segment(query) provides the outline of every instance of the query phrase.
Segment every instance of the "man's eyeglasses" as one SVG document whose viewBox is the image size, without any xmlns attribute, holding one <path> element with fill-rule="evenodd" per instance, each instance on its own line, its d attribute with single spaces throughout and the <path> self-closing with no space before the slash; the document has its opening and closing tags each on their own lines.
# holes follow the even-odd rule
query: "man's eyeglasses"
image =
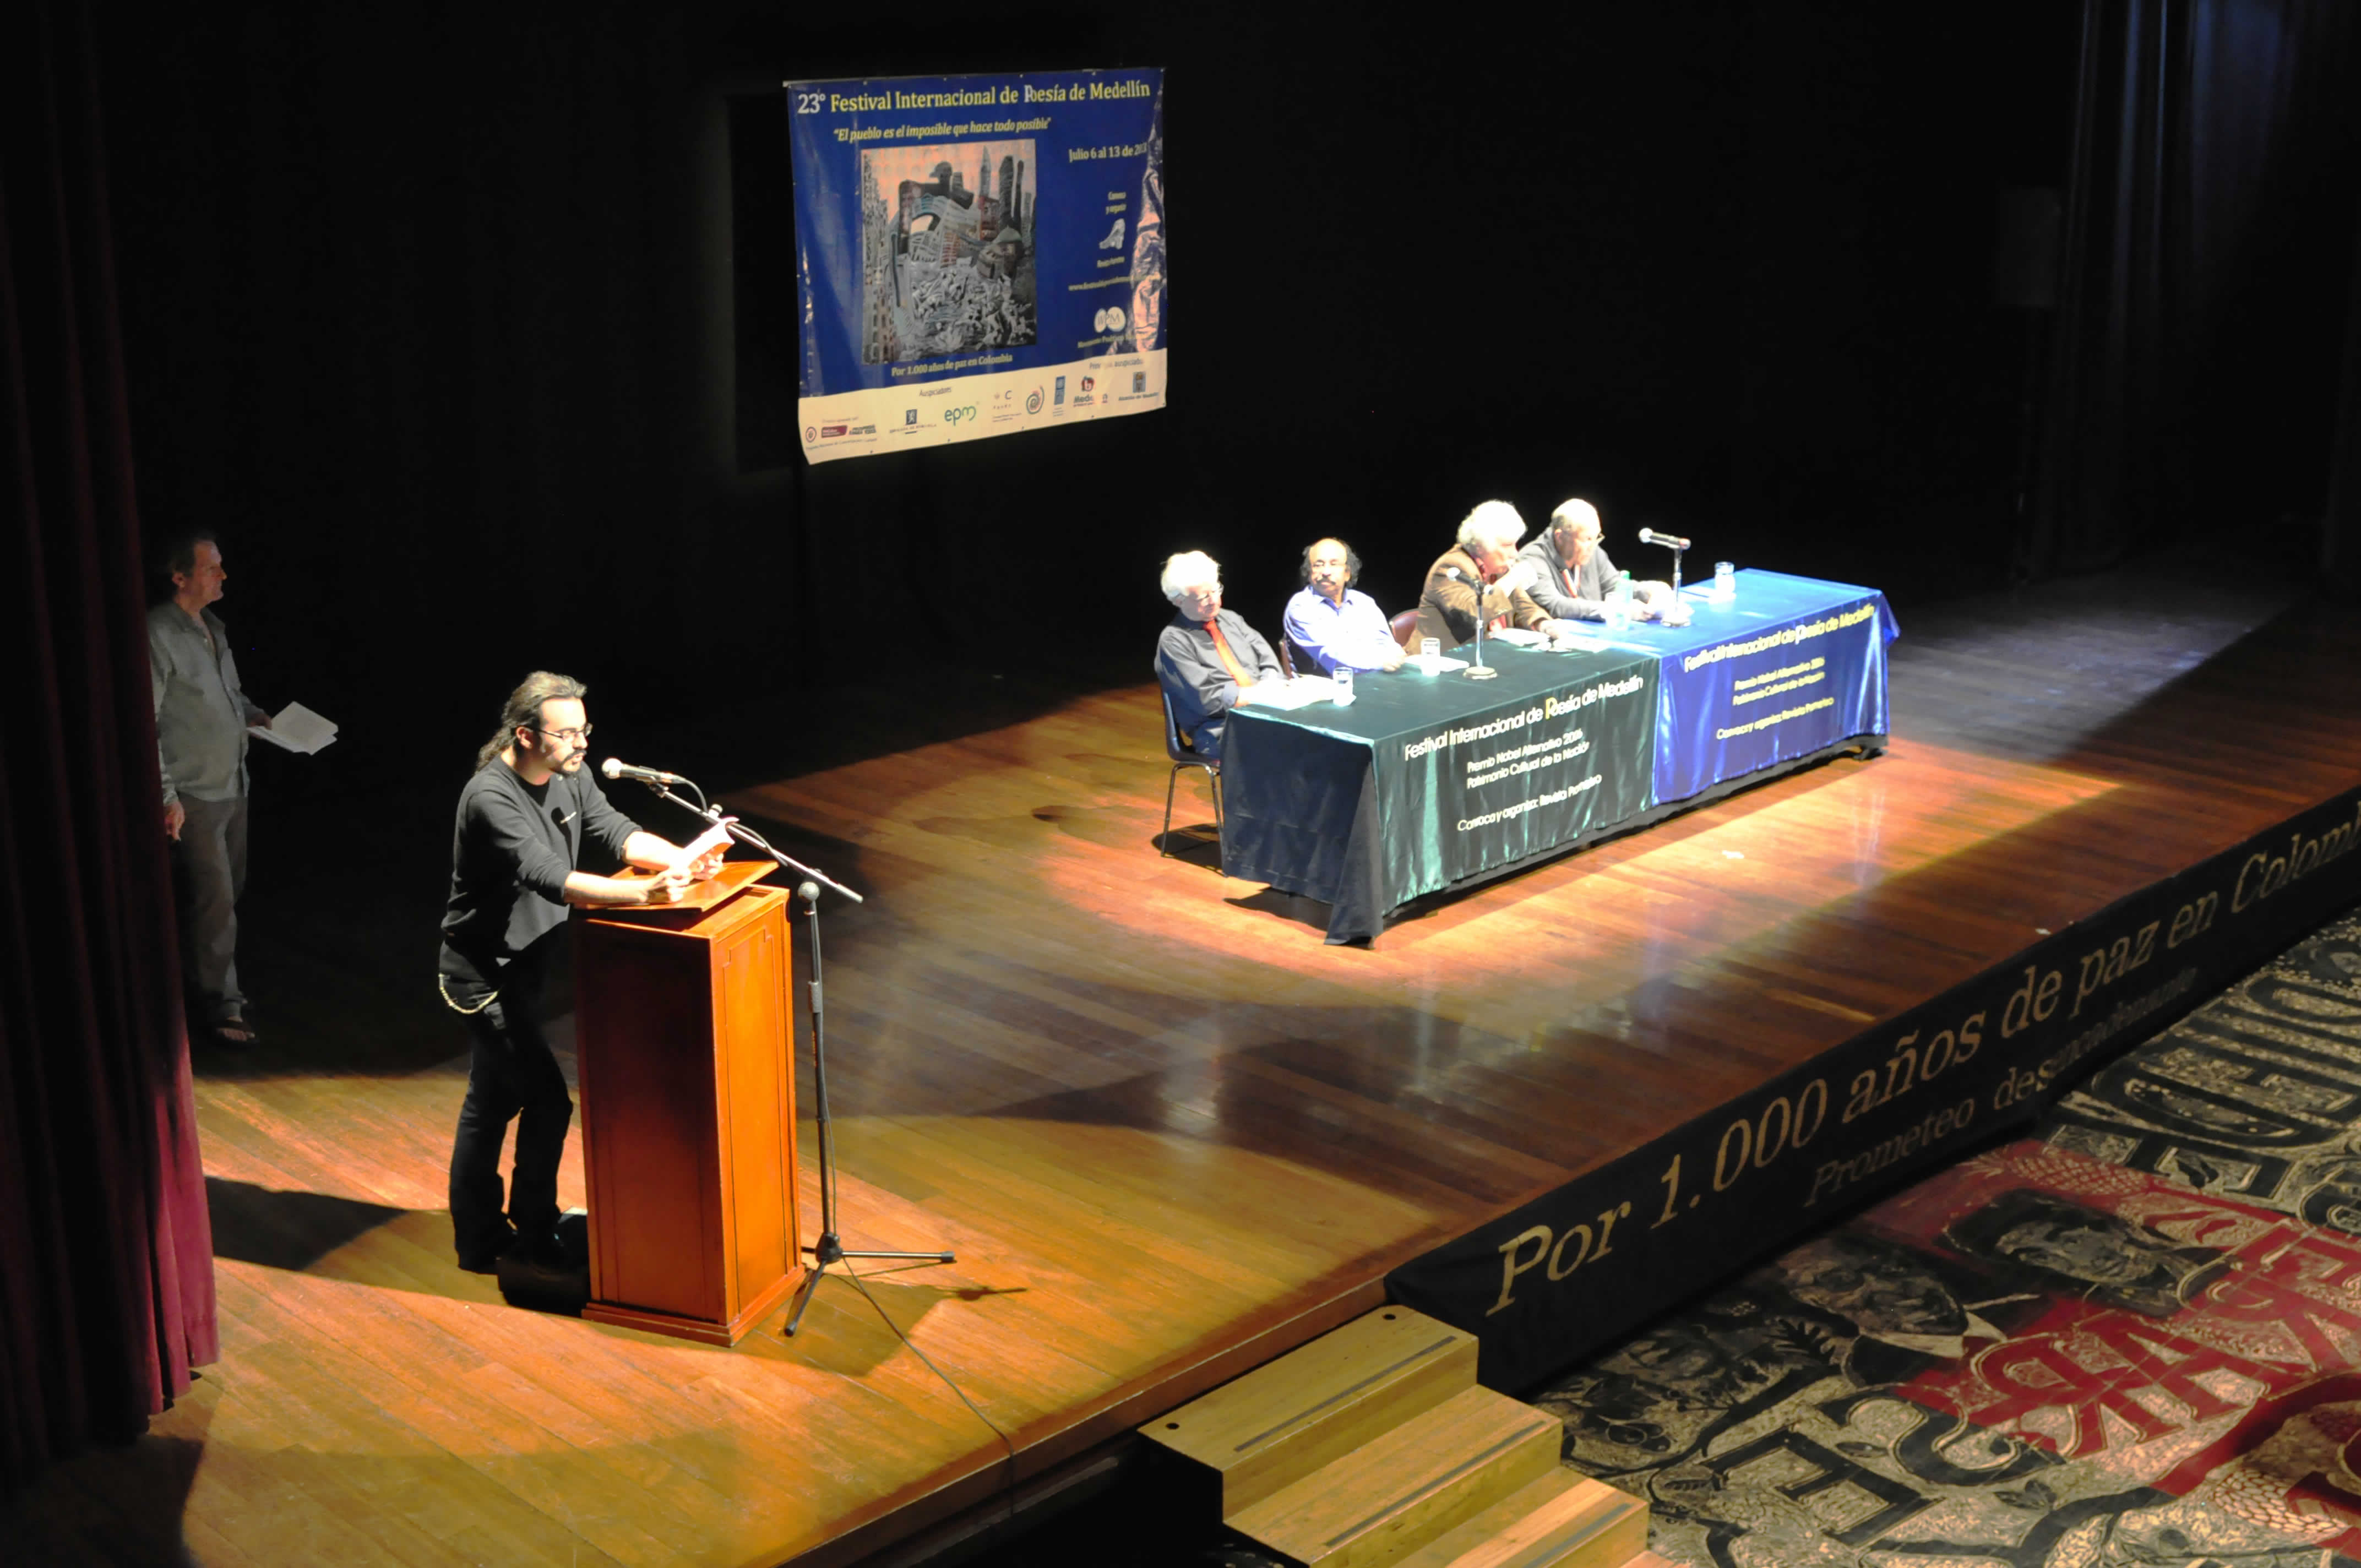
<svg viewBox="0 0 2361 1568">
<path fill-rule="evenodd" d="M 590 737 L 595 727 L 587 723 L 583 727 L 555 729 L 548 729 L 539 726 L 527 726 L 545 738 L 569 741 L 577 744 L 585 743 Z"/>
</svg>

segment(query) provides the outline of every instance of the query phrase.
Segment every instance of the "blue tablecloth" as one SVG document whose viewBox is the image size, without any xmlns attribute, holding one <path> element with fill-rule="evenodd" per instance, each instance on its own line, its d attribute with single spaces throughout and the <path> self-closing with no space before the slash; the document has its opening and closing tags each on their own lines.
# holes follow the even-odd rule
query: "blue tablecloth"
<svg viewBox="0 0 2361 1568">
<path fill-rule="evenodd" d="M 1735 575 L 1735 594 L 1726 604 L 1703 597 L 1704 584 L 1683 593 L 1694 618 L 1685 629 L 1642 625 L 1608 635 L 1616 648 L 1650 652 L 1659 660 L 1659 729 L 1652 805 L 1686 799 L 1727 780 L 1796 760 L 1853 737 L 1890 733 L 1886 649 L 1899 630 L 1883 594 L 1874 589 L 1752 569 Z"/>
<path fill-rule="evenodd" d="M 1877 590 L 1760 571 L 1738 573 L 1732 599 L 1720 603 L 1690 589 L 1690 626 L 1595 630 L 1606 650 L 1558 652 L 1488 645 L 1495 680 L 1403 672 L 1361 675 L 1352 707 L 1235 708 L 1225 729 L 1224 863 L 1231 874 L 1331 903 L 1330 942 L 1373 938 L 1389 911 L 1423 894 L 1475 882 L 1550 856 L 1753 773 L 1788 767 L 1860 739 L 1888 733 L 1886 648 L 1898 629 Z"/>
</svg>

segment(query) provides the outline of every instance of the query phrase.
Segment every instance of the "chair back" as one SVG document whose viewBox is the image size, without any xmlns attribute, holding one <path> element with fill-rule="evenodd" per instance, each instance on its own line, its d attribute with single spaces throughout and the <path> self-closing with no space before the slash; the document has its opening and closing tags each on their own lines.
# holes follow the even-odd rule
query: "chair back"
<svg viewBox="0 0 2361 1568">
<path fill-rule="evenodd" d="M 1159 688 L 1159 695 L 1162 702 L 1168 752 L 1170 761 L 1176 763 L 1202 763 L 1205 761 L 1200 758 L 1180 736 L 1169 692 Z"/>
<path fill-rule="evenodd" d="M 1279 649 L 1285 676 L 1290 680 L 1296 678 L 1297 673 L 1295 655 L 1295 645 L 1291 639 L 1282 636 Z"/>
<path fill-rule="evenodd" d="M 1389 630 L 1398 644 L 1407 650 L 1413 646 L 1417 639 L 1420 613 L 1417 609 L 1410 609 L 1395 614 L 1389 622 Z"/>
</svg>

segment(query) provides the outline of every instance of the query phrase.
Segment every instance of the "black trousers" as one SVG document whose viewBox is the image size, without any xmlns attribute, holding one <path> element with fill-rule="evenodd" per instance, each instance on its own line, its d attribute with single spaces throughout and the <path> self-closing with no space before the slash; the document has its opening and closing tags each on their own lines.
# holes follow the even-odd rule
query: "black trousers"
<svg viewBox="0 0 2361 1568">
<path fill-rule="evenodd" d="M 505 1249 L 511 1233 L 542 1242 L 553 1235 L 559 1214 L 555 1183 L 574 1107 L 563 1073 L 540 1027 L 544 964 L 530 952 L 504 970 L 498 997 L 467 1018 L 473 1046 L 467 1090 L 460 1111 L 449 1174 L 449 1203 L 457 1253 L 463 1260 L 486 1260 Z M 514 1158 L 503 1217 L 503 1189 L 498 1167 L 510 1122 L 517 1123 Z"/>
</svg>

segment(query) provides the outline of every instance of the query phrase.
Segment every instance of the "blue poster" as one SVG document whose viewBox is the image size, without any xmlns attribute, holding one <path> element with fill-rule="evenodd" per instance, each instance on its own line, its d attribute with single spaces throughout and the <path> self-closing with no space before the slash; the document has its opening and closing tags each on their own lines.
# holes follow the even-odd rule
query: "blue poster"
<svg viewBox="0 0 2361 1568">
<path fill-rule="evenodd" d="M 1166 297 L 1159 69 L 787 82 L 800 299 L 799 416 L 804 454 L 813 463 L 990 436 L 1161 408 L 1165 400 Z"/>
</svg>

